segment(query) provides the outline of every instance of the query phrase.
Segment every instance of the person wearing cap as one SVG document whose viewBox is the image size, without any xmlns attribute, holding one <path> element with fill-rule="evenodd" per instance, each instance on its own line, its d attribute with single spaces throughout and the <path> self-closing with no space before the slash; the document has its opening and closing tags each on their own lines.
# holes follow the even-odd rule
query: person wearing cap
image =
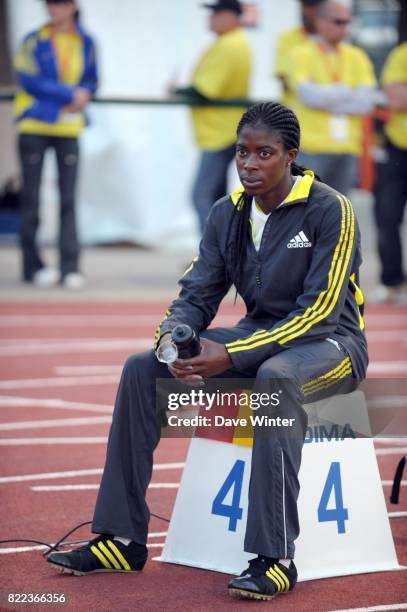
<svg viewBox="0 0 407 612">
<path fill-rule="evenodd" d="M 18 137 L 18 147 L 23 183 L 21 195 L 21 219 L 20 236 L 22 252 L 22 277 L 25 282 L 31 282 L 42 288 L 53 286 L 59 282 L 68 289 L 81 289 L 85 284 L 85 280 L 79 270 L 79 244 L 77 235 L 75 215 L 75 194 L 79 155 L 78 138 L 86 123 L 85 108 L 95 92 L 98 81 L 94 42 L 80 25 L 78 7 L 75 0 L 45 0 L 50 22 L 39 29 L 28 34 L 24 39 L 15 57 L 15 69 L 19 88 L 15 97 L 14 108 Z M 60 203 L 60 224 L 59 241 L 60 263 L 59 270 L 45 266 L 38 249 L 36 239 L 39 222 L 39 194 L 44 156 L 48 148 L 54 149 L 58 168 Z"/>
<path fill-rule="evenodd" d="M 248 93 L 251 68 L 251 51 L 247 35 L 240 26 L 241 4 L 238 0 L 219 0 L 202 5 L 210 10 L 210 29 L 217 37 L 200 59 L 193 73 L 190 87 L 174 89 L 175 93 L 187 96 L 194 102 L 215 99 L 227 100 L 246 97 Z M 212 204 L 227 193 L 227 170 L 235 155 L 236 127 L 244 108 L 240 107 L 214 106 L 192 106 L 191 111 L 195 140 L 201 152 L 200 159 L 192 191 L 192 198 L 202 231 Z"/>
<path fill-rule="evenodd" d="M 362 49 L 345 42 L 352 15 L 345 3 L 330 0 L 326 0 L 317 7 L 316 29 L 317 34 L 314 39 L 309 38 L 302 44 L 294 48 L 289 56 L 290 70 L 289 78 L 290 86 L 295 94 L 293 108 L 299 118 L 302 128 L 302 143 L 298 160 L 300 164 L 315 171 L 323 181 L 341 193 L 347 195 L 356 182 L 358 157 L 362 151 L 362 116 L 369 113 L 375 105 L 374 94 L 376 83 L 372 64 L 366 53 Z"/>
<path fill-rule="evenodd" d="M 274 74 L 276 78 L 280 80 L 282 87 L 281 103 L 292 108 L 294 94 L 289 87 L 289 81 L 288 77 L 290 70 L 289 56 L 293 48 L 303 43 L 310 37 L 312 38 L 316 34 L 315 23 L 318 5 L 324 0 L 300 0 L 301 6 L 301 17 L 302 25 L 298 27 L 292 28 L 282 33 L 277 42 L 274 64 Z"/>
</svg>

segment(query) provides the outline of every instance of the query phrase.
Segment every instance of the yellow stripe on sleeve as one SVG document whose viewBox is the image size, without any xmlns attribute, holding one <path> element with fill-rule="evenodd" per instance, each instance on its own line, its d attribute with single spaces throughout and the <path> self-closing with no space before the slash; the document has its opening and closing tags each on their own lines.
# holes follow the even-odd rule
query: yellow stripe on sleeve
<svg viewBox="0 0 407 612">
<path fill-rule="evenodd" d="M 108 569 L 112 569 L 112 567 L 109 562 L 104 556 L 100 550 L 95 546 L 94 545 L 90 548 L 93 553 L 99 560 L 103 565 L 104 567 Z"/>
</svg>

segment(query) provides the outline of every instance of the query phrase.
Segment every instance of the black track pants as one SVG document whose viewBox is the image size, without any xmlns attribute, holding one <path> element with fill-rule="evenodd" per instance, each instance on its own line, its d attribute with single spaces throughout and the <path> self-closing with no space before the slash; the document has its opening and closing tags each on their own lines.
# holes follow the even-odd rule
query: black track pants
<svg viewBox="0 0 407 612">
<path fill-rule="evenodd" d="M 287 418 L 295 418 L 297 424 L 296 435 L 274 436 L 254 435 L 245 546 L 245 551 L 277 558 L 292 558 L 294 554 L 294 542 L 299 533 L 297 502 L 299 491 L 298 475 L 307 422 L 307 417 L 302 404 L 322 397 L 354 390 L 357 385 L 351 371 L 349 358 L 343 348 L 326 340 L 322 340 L 287 349 L 265 361 L 255 373 L 229 371 L 220 377 L 256 377 L 255 385 L 259 390 L 271 393 L 283 391 L 284 401 L 282 408 Z M 95 533 L 106 533 L 129 538 L 144 545 L 147 540 L 149 512 L 145 497 L 152 473 L 154 450 L 160 440 L 160 427 L 156 416 L 155 379 L 170 377 L 166 366 L 157 361 L 152 350 L 129 358 L 124 367 L 117 395 L 108 444 L 106 463 L 96 504 L 92 528 Z M 222 344 L 240 338 L 247 331 L 240 328 L 208 330 L 201 335 Z M 332 371 L 331 381 L 317 397 L 309 396 L 305 398 L 301 387 Z"/>
</svg>

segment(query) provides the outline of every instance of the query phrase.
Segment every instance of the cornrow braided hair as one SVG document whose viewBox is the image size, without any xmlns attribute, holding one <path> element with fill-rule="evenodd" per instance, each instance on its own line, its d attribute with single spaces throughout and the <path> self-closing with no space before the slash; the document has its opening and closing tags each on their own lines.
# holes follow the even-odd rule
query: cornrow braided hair
<svg viewBox="0 0 407 612">
<path fill-rule="evenodd" d="M 300 126 L 294 111 L 276 102 L 266 102 L 253 105 L 243 114 L 237 128 L 237 136 L 246 125 L 255 128 L 261 127 L 278 134 L 286 151 L 293 149 L 299 149 L 300 143 Z M 230 268 L 234 271 L 227 280 L 236 284 L 240 280 L 243 270 L 243 264 L 246 251 L 250 227 L 250 218 L 252 197 L 243 191 L 234 209 L 228 232 L 228 250 L 230 254 L 231 262 Z M 293 175 L 303 175 L 305 168 L 292 162 L 291 171 Z"/>
</svg>

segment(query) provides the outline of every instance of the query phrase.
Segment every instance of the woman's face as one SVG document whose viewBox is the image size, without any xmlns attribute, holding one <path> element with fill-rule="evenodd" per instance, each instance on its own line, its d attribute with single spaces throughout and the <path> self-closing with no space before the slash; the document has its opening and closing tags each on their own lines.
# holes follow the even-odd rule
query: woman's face
<svg viewBox="0 0 407 612">
<path fill-rule="evenodd" d="M 249 195 L 260 196 L 267 193 L 278 185 L 286 174 L 290 172 L 289 163 L 295 159 L 297 153 L 296 149 L 286 151 L 278 133 L 261 126 L 257 127 L 245 126 L 238 135 L 236 147 L 236 162 L 238 175 L 245 190 Z"/>
<path fill-rule="evenodd" d="M 47 2 L 47 8 L 50 18 L 52 25 L 58 25 L 67 21 L 68 20 L 73 19 L 76 11 L 76 6 L 74 1 L 68 0 L 65 2 L 60 3 L 60 2 L 55 3 L 51 1 Z"/>
</svg>

